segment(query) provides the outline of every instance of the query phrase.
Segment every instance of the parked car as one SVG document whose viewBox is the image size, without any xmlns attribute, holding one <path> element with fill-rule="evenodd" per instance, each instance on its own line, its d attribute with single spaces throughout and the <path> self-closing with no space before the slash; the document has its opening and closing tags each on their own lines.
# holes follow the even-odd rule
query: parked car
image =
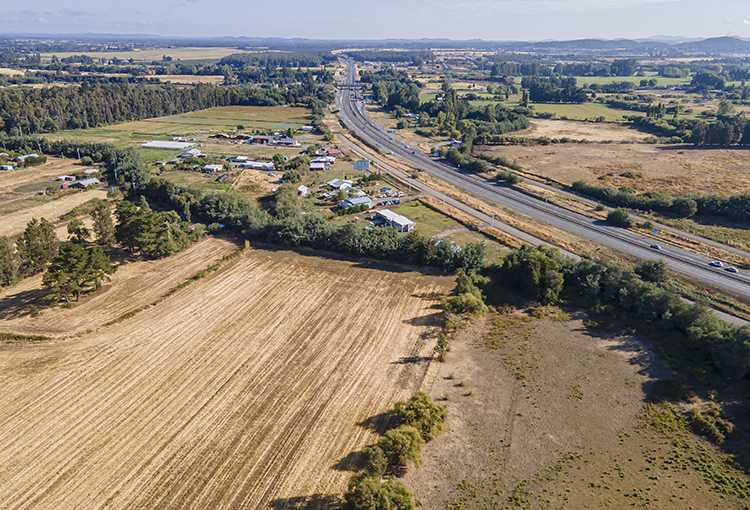
<svg viewBox="0 0 750 510">
<path fill-rule="evenodd" d="M 717 267 L 723 267 L 723 263 L 719 261 L 713 261 L 709 263 L 710 266 Z"/>
<path fill-rule="evenodd" d="M 733 273 L 737 273 L 739 272 L 737 268 L 733 267 L 729 267 L 725 268 L 725 271 Z"/>
<path fill-rule="evenodd" d="M 661 248 L 661 246 L 657 244 L 652 244 L 651 243 L 650 248 L 657 250 L 660 250 Z"/>
</svg>

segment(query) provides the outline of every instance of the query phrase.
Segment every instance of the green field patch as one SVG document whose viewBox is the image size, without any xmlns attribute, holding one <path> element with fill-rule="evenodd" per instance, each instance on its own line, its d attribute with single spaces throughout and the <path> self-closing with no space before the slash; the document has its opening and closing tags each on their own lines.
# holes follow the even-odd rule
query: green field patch
<svg viewBox="0 0 750 510">
<path fill-rule="evenodd" d="M 416 201 L 412 201 L 393 209 L 397 213 L 405 216 L 417 224 L 417 228 L 424 236 L 431 237 L 448 230 L 456 228 L 463 228 L 462 224 L 446 215 L 426 206 L 420 202 Z"/>
</svg>

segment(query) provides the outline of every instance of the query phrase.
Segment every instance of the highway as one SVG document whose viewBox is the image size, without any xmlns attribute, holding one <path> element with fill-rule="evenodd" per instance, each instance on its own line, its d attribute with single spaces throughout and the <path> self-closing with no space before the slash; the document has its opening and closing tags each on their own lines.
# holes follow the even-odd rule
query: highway
<svg viewBox="0 0 750 510">
<path fill-rule="evenodd" d="M 427 172 L 456 187 L 528 216 L 550 224 L 560 229 L 591 240 L 601 245 L 618 250 L 641 259 L 662 258 L 670 269 L 711 285 L 745 297 L 750 297 L 750 275 L 743 272 L 735 274 L 708 265 L 710 260 L 671 246 L 662 246 L 658 249 L 649 248 L 653 241 L 627 230 L 611 226 L 527 195 L 498 183 L 493 183 L 476 176 L 462 173 L 451 166 L 419 152 L 372 122 L 367 114 L 365 104 L 358 97 L 355 81 L 356 73 L 354 64 L 349 62 L 336 99 L 340 117 L 347 127 L 361 138 L 384 153 L 400 159 L 409 166 Z"/>
</svg>

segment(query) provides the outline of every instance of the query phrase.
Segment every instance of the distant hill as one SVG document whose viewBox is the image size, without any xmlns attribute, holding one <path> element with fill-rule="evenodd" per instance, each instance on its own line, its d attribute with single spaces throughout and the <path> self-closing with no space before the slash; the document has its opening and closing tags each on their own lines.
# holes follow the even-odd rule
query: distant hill
<svg viewBox="0 0 750 510">
<path fill-rule="evenodd" d="M 679 43 L 675 47 L 686 53 L 719 53 L 723 54 L 732 53 L 750 54 L 750 42 L 736 37 L 724 37 L 711 38 L 699 41 Z"/>
</svg>

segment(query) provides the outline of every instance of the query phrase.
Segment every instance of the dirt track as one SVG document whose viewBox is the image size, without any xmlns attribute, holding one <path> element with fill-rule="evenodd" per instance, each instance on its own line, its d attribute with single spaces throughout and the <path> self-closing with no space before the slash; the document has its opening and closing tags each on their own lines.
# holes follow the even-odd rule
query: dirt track
<svg viewBox="0 0 750 510">
<path fill-rule="evenodd" d="M 434 342 L 435 302 L 422 297 L 434 291 L 446 291 L 451 279 L 408 272 L 386 272 L 360 264 L 282 252 L 251 251 L 157 305 L 115 326 L 70 340 L 47 344 L 0 346 L 0 408 L 0 508 L 287 508 L 301 498 L 325 504 L 327 494 L 343 491 L 350 472 L 347 455 L 376 439 L 372 430 L 357 425 L 381 413 L 422 385 Z M 95 299 L 77 311 L 97 314 Z"/>
</svg>

